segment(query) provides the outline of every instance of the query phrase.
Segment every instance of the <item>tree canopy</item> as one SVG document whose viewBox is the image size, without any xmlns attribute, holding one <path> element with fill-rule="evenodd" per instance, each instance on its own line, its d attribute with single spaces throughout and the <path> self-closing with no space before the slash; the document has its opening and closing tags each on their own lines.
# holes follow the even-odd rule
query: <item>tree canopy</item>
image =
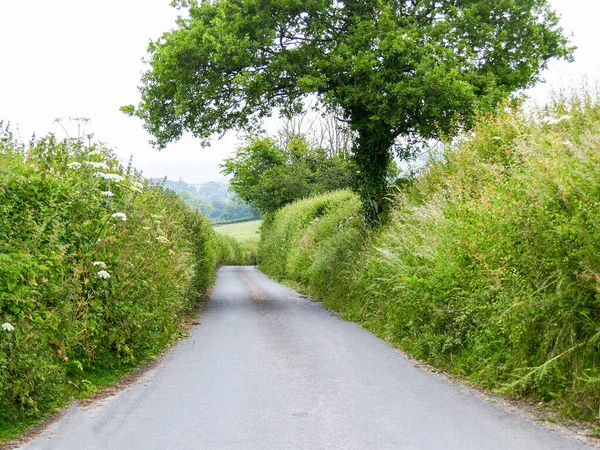
<svg viewBox="0 0 600 450">
<path fill-rule="evenodd" d="M 353 152 L 358 170 L 358 187 L 368 214 L 373 217 L 384 206 L 386 169 L 398 137 L 427 139 L 452 134 L 471 125 L 476 111 L 488 111 L 514 91 L 534 84 L 549 60 L 555 57 L 571 58 L 572 51 L 558 24 L 558 19 L 545 0 L 202 0 L 179 0 L 172 4 L 189 12 L 180 18 L 176 29 L 165 34 L 148 48 L 150 69 L 142 77 L 141 101 L 137 107 L 123 107 L 124 111 L 141 117 L 160 148 L 188 132 L 204 140 L 213 134 L 233 129 L 254 130 L 276 108 L 289 115 L 301 110 L 304 96 L 315 93 L 325 107 L 337 111 L 355 133 Z"/>
</svg>

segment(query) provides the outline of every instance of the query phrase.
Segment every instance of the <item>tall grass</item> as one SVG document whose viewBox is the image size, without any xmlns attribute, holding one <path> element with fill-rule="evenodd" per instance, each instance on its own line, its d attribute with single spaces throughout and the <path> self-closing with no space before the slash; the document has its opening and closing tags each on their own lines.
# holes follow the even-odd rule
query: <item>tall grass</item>
<svg viewBox="0 0 600 450">
<path fill-rule="evenodd" d="M 82 141 L 74 139 L 60 141 L 51 136 L 24 146 L 13 138 L 8 128 L 0 125 L 0 440 L 16 432 L 22 424 L 40 417 L 73 396 L 95 390 L 94 373 L 133 366 L 157 353 L 177 337 L 182 317 L 198 303 L 213 281 L 217 259 L 215 237 L 208 220 L 159 187 L 149 185 L 130 167 L 122 168 L 109 149 L 97 144 L 84 145 Z"/>
<path fill-rule="evenodd" d="M 397 199 L 389 225 L 368 233 L 355 217 L 359 216 L 357 200 L 349 194 L 343 208 L 322 209 L 323 229 L 313 222 L 318 204 L 330 202 L 327 196 L 300 202 L 279 211 L 264 230 L 260 251 L 262 267 L 268 274 L 302 283 L 308 291 L 353 320 L 360 322 L 419 358 L 466 377 L 480 385 L 514 395 L 523 395 L 553 404 L 570 416 L 595 420 L 600 401 L 600 96 L 587 93 L 557 100 L 544 109 L 531 112 L 503 108 L 494 116 L 482 117 L 476 128 L 458 144 L 446 148 Z"/>
</svg>

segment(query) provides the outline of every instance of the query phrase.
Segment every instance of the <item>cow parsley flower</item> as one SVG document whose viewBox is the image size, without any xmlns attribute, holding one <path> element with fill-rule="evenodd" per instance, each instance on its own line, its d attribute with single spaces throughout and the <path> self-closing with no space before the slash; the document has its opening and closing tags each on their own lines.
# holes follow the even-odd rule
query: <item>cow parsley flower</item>
<svg viewBox="0 0 600 450">
<path fill-rule="evenodd" d="M 540 119 L 540 121 L 542 124 L 553 125 L 560 123 L 559 120 L 549 116 L 547 116 Z"/>
<path fill-rule="evenodd" d="M 117 174 L 111 174 L 113 173 L 109 174 L 108 173 L 109 177 L 108 179 L 112 181 L 119 182 L 123 180 L 124 179 L 121 175 Z"/>
<path fill-rule="evenodd" d="M 102 191 L 102 195 L 106 197 L 113 197 L 114 195 L 115 194 L 110 191 Z"/>
<path fill-rule="evenodd" d="M 78 169 L 82 167 L 82 164 L 78 162 L 72 162 L 68 164 L 67 167 L 71 169 Z"/>
<path fill-rule="evenodd" d="M 98 169 L 109 170 L 109 166 L 106 163 L 100 162 L 85 161 L 84 164 L 92 167 Z"/>
<path fill-rule="evenodd" d="M 141 190 L 144 187 L 142 183 L 136 181 L 132 181 L 131 184 L 134 187 Z"/>
<path fill-rule="evenodd" d="M 163 243 L 169 243 L 170 241 L 164 236 L 157 236 L 156 239 L 158 242 Z"/>
<path fill-rule="evenodd" d="M 558 118 L 554 118 L 549 116 L 544 117 L 539 121 L 543 124 L 546 124 L 552 126 L 552 125 L 556 125 L 564 121 L 568 121 L 572 119 L 572 116 L 568 115 L 563 115 Z"/>
<path fill-rule="evenodd" d="M 573 118 L 569 115 L 564 115 L 558 118 L 558 122 L 568 121 L 572 119 Z"/>
<path fill-rule="evenodd" d="M 96 172 L 94 176 L 105 179 L 106 180 L 118 182 L 122 181 L 124 179 L 121 175 L 117 174 L 110 173 Z"/>
<path fill-rule="evenodd" d="M 2 330 L 9 332 L 14 330 L 15 329 L 13 325 L 9 323 L 3 323 L 1 326 Z"/>
<path fill-rule="evenodd" d="M 125 222 L 127 219 L 125 214 L 120 212 L 118 212 L 111 215 L 112 219 L 113 218 L 119 219 Z"/>
<path fill-rule="evenodd" d="M 91 263 L 93 264 L 92 265 L 99 267 L 101 269 L 106 269 L 107 267 L 106 263 L 102 261 L 95 261 Z"/>
<path fill-rule="evenodd" d="M 111 277 L 109 273 L 105 270 L 101 270 L 95 275 L 99 278 L 104 279 L 108 279 Z"/>
</svg>

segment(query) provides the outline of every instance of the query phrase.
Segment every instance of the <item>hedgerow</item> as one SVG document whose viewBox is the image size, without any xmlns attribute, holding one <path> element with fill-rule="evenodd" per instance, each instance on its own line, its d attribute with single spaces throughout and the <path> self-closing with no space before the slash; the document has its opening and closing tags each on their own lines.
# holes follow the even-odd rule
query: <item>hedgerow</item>
<svg viewBox="0 0 600 450">
<path fill-rule="evenodd" d="M 0 440 L 14 433 L 24 423 L 41 417 L 70 398 L 96 390 L 94 374 L 136 365 L 158 353 L 178 336 L 182 317 L 199 303 L 213 281 L 218 258 L 214 232 L 206 219 L 159 186 L 151 186 L 132 167 L 122 167 L 110 150 L 101 145 L 76 139 L 58 140 L 51 135 L 24 145 L 15 140 L 7 126 L 0 126 L 0 406 Z"/>
<path fill-rule="evenodd" d="M 360 214 L 357 198 L 348 193 L 335 193 L 288 205 L 265 222 L 259 254 L 261 269 L 276 278 L 294 281 L 349 319 L 358 321 L 418 357 L 490 389 L 552 403 L 569 416 L 595 420 L 600 400 L 600 96 L 588 94 L 558 99 L 545 108 L 527 112 L 521 109 L 501 108 L 496 114 L 482 117 L 475 129 L 460 142 L 446 148 L 397 198 L 388 225 L 369 231 L 356 219 Z"/>
<path fill-rule="evenodd" d="M 238 239 L 232 236 L 216 232 L 216 245 L 217 257 L 219 264 L 228 265 L 256 265 L 257 261 L 257 252 L 258 242 L 254 240 L 244 240 Z"/>
<path fill-rule="evenodd" d="M 287 279 L 307 288 L 311 293 L 320 297 L 327 295 L 344 285 L 343 279 L 348 275 L 350 257 L 363 245 L 366 229 L 363 224 L 360 202 L 356 195 L 348 191 L 338 191 L 296 202 L 283 208 L 273 215 L 266 217 L 261 227 L 261 240 L 258 254 L 261 269 L 278 280 Z"/>
</svg>

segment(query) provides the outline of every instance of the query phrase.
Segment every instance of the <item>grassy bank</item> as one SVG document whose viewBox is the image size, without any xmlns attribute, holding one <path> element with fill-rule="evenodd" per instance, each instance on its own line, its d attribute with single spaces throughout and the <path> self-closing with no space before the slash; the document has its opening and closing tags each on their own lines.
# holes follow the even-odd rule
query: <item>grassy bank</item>
<svg viewBox="0 0 600 450">
<path fill-rule="evenodd" d="M 151 186 L 130 167 L 121 167 L 110 150 L 98 145 L 85 145 L 79 140 L 58 141 L 52 137 L 40 139 L 30 145 L 19 144 L 5 127 L 0 126 L 0 441 L 14 435 L 74 397 L 87 395 L 158 353 L 178 337 L 182 318 L 198 304 L 212 283 L 218 258 L 215 234 L 207 220 L 161 188 Z"/>
<path fill-rule="evenodd" d="M 476 129 L 459 143 L 446 149 L 396 200 L 389 225 L 368 232 L 361 222 L 359 201 L 350 193 L 339 192 L 299 202 L 282 209 L 264 224 L 259 254 L 262 269 L 276 278 L 290 280 L 352 320 L 358 321 L 417 357 L 490 389 L 551 403 L 568 416 L 596 421 L 600 399 L 600 146 L 600 111 L 598 96 L 585 94 L 577 98 L 560 99 L 544 110 L 529 113 L 504 109 L 495 117 L 483 117 Z"/>
</svg>

